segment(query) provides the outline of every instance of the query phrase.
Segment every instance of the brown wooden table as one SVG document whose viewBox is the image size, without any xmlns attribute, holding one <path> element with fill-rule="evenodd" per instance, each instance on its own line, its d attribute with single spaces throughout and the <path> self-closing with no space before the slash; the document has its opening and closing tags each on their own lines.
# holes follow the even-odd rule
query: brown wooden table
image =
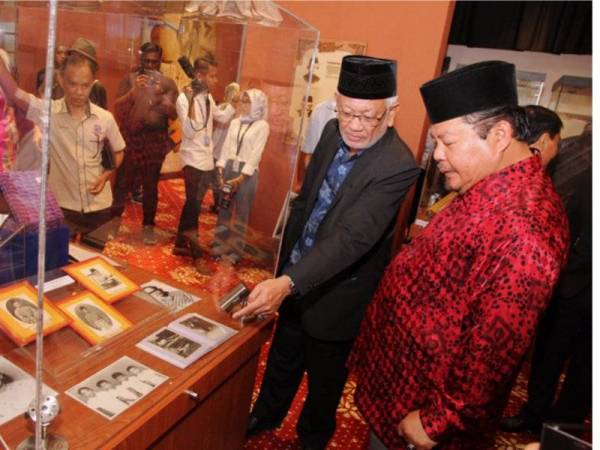
<svg viewBox="0 0 600 450">
<path fill-rule="evenodd" d="M 91 346 L 69 326 L 46 336 L 44 343 L 44 382 L 58 392 L 62 411 L 50 427 L 50 432 L 64 436 L 72 449 L 120 448 L 125 449 L 159 448 L 169 449 L 236 450 L 242 448 L 261 345 L 269 338 L 273 324 L 273 319 L 242 326 L 217 308 L 218 294 L 191 289 L 170 280 L 162 280 L 166 283 L 201 296 L 202 300 L 175 314 L 133 295 L 112 305 L 136 325 L 108 341 L 105 345 Z M 63 392 L 125 355 L 126 355 L 169 377 L 167 381 L 112 420 L 108 420 L 69 397 Z M 180 316 L 189 312 L 196 312 L 238 330 L 237 334 L 183 370 L 145 352 L 134 345 L 141 339 Z M 0 333 L 0 353 L 31 374 L 35 371 L 35 342 L 19 349 L 5 334 Z M 10 447 L 13 448 L 34 431 L 31 422 L 23 417 L 18 417 L 0 427 L 0 433 Z M 158 277 L 133 266 L 121 271 L 139 284 Z M 48 293 L 49 300 L 58 300 L 81 290 L 79 285 L 71 285 Z"/>
</svg>

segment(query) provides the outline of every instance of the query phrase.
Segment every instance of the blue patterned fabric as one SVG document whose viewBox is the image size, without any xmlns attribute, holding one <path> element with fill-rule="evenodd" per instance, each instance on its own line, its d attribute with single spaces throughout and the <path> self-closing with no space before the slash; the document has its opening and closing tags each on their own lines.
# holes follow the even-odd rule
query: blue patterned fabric
<svg viewBox="0 0 600 450">
<path fill-rule="evenodd" d="M 347 146 L 340 139 L 340 144 L 338 149 L 323 181 L 320 188 L 317 200 L 313 208 L 309 218 L 304 227 L 301 237 L 296 243 L 291 253 L 289 261 L 290 266 L 297 263 L 306 252 L 311 249 L 314 244 L 316 234 L 320 224 L 327 213 L 344 180 L 350 172 L 356 161 L 361 155 L 363 150 L 351 155 Z"/>
</svg>

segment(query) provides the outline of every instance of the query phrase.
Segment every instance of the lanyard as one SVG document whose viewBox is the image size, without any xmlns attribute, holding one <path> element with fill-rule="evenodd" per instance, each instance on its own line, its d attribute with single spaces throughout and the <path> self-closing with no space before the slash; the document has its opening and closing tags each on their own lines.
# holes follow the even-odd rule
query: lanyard
<svg viewBox="0 0 600 450">
<path fill-rule="evenodd" d="M 250 128 L 254 122 L 255 121 L 252 121 L 245 130 L 242 135 L 240 140 L 240 133 L 242 128 L 242 124 L 240 121 L 240 127 L 238 130 L 236 141 L 237 145 L 236 158 L 236 160 L 239 155 L 242 145 L 245 136 Z"/>
<path fill-rule="evenodd" d="M 202 118 L 203 122 L 204 122 L 202 127 L 198 129 L 195 128 L 192 121 L 190 121 L 190 125 L 192 129 L 196 132 L 199 132 L 204 130 L 207 128 L 208 120 L 210 116 L 210 103 L 209 99 L 208 94 L 206 94 L 205 99 L 205 107 L 206 115 L 205 117 L 204 111 L 200 108 L 199 108 Z M 193 98 L 190 100 L 193 101 Z"/>
</svg>

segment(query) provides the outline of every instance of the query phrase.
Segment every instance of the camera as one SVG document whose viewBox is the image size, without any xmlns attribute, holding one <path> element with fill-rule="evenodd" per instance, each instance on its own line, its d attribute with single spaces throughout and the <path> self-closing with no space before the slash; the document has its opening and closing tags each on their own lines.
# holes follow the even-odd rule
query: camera
<svg viewBox="0 0 600 450">
<path fill-rule="evenodd" d="M 220 208 L 224 209 L 228 209 L 235 193 L 232 185 L 228 183 L 224 183 L 221 189 L 220 204 L 219 203 Z"/>
</svg>

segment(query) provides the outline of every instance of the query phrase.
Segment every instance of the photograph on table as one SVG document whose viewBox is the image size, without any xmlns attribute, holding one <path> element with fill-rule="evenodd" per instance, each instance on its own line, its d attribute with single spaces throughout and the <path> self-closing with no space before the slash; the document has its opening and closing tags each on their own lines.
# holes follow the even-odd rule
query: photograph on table
<svg viewBox="0 0 600 450">
<path fill-rule="evenodd" d="M 102 342 L 111 337 L 120 333 L 130 327 L 132 323 L 116 309 L 104 302 L 95 295 L 87 290 L 73 297 L 60 301 L 57 305 L 66 315 L 72 319 L 71 326 L 85 339 L 91 344 L 95 345 Z"/>
<path fill-rule="evenodd" d="M 165 327 L 145 338 L 136 345 L 138 347 L 157 357 L 166 361 L 180 368 L 185 368 L 205 354 L 214 347 L 206 342 L 184 336 L 166 327 Z"/>
<path fill-rule="evenodd" d="M 199 340 L 207 343 L 213 347 L 218 345 L 237 332 L 233 329 L 195 313 L 189 313 L 170 323 L 168 328 L 184 336 Z"/>
<path fill-rule="evenodd" d="M 99 256 L 91 259 L 66 266 L 64 270 L 81 284 L 103 300 L 112 303 L 125 297 L 140 289 L 134 282 L 118 271 L 105 260 Z"/>
<path fill-rule="evenodd" d="M 167 380 L 167 376 L 157 372 L 129 357 L 125 356 L 76 385 L 66 390 L 66 394 L 85 406 L 100 414 L 110 420 L 119 415 Z"/>
<path fill-rule="evenodd" d="M 14 418 L 23 414 L 27 411 L 29 405 L 35 396 L 36 383 L 35 378 L 20 368 L 4 357 L 0 357 L 0 426 Z M 42 395 L 56 395 L 56 392 L 44 384 L 42 390 Z"/>
<path fill-rule="evenodd" d="M 21 346 L 35 340 L 37 315 L 38 311 L 37 304 L 37 292 L 28 282 L 24 281 L 0 289 L 0 326 L 14 342 Z M 65 326 L 69 323 L 68 319 L 51 303 L 46 299 L 44 299 L 43 330 L 44 336 Z"/>
<path fill-rule="evenodd" d="M 181 311 L 190 305 L 202 299 L 201 298 L 167 284 L 155 279 L 154 279 L 141 285 L 141 290 L 135 295 L 147 300 L 159 303 L 161 305 L 175 312 Z"/>
</svg>

